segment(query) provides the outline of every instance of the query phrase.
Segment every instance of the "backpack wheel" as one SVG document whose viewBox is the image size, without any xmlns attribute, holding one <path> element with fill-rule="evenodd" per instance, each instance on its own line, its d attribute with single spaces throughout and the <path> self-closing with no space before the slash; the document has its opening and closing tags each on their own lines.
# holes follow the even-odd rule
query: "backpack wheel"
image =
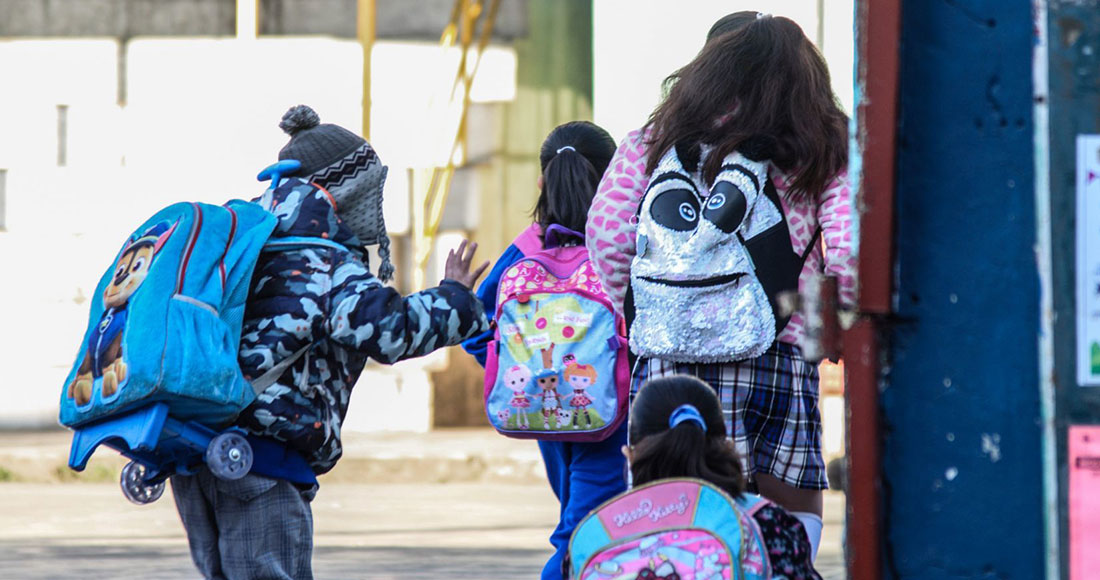
<svg viewBox="0 0 1100 580">
<path fill-rule="evenodd" d="M 236 480 L 244 477 L 251 469 L 253 462 L 253 452 L 251 446 L 243 436 L 234 432 L 227 432 L 218 435 L 212 439 L 205 452 L 205 460 L 209 468 L 214 475 L 225 480 Z"/>
<path fill-rule="evenodd" d="M 121 473 L 120 482 L 123 494 L 131 502 L 138 505 L 150 504 L 160 498 L 165 488 L 165 481 L 154 484 L 148 484 L 145 480 L 147 469 L 144 465 L 132 461 L 124 466 Z"/>
</svg>

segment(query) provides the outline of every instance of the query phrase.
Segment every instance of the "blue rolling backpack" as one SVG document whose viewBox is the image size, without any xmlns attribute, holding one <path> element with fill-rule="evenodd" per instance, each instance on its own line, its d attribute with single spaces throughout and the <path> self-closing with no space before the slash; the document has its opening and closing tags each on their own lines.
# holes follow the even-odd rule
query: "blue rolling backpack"
<svg viewBox="0 0 1100 580">
<path fill-rule="evenodd" d="M 205 461 L 215 475 L 224 479 L 240 479 L 252 468 L 253 451 L 242 430 L 226 426 L 310 347 L 303 348 L 254 381 L 245 379 L 238 364 L 238 348 L 252 275 L 261 253 L 335 243 L 311 238 L 269 238 L 277 225 L 277 218 L 257 203 L 234 200 L 222 206 L 187 202 L 173 204 L 156 213 L 129 236 L 99 283 L 91 303 L 89 323 L 75 361 L 63 387 L 60 402 L 60 422 L 74 431 L 68 466 L 82 472 L 95 449 L 103 443 L 131 459 L 122 472 L 123 495 L 140 505 L 159 499 L 169 475 L 195 473 Z M 258 177 L 277 186 L 281 175 L 295 172 L 301 164 L 288 159 L 265 169 Z"/>
</svg>

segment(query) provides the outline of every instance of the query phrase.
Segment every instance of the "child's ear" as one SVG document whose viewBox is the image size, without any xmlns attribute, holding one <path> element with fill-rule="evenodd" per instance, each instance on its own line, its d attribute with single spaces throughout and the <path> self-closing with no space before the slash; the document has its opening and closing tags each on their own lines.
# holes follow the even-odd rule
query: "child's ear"
<svg viewBox="0 0 1100 580">
<path fill-rule="evenodd" d="M 540 174 L 537 180 L 537 186 L 540 191 L 543 189 L 544 185 L 544 178 L 542 174 Z"/>
<path fill-rule="evenodd" d="M 621 452 L 626 459 L 628 463 L 632 462 L 633 451 L 631 447 L 627 445 L 623 445 L 621 448 Z"/>
</svg>

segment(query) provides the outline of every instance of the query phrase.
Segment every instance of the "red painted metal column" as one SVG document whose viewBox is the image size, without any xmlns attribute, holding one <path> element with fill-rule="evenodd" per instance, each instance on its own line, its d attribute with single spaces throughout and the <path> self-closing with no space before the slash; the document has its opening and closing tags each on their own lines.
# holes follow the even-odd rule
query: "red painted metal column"
<svg viewBox="0 0 1100 580">
<path fill-rule="evenodd" d="M 881 577 L 882 567 L 881 550 L 882 516 L 879 410 L 880 359 L 879 321 L 891 311 L 894 255 L 894 205 L 901 0 L 857 0 L 857 139 L 862 171 L 852 179 L 858 184 L 859 236 L 859 318 L 844 336 L 844 357 L 847 376 L 846 399 L 848 419 L 848 475 L 847 560 L 849 577 L 858 580 L 873 580 Z"/>
</svg>

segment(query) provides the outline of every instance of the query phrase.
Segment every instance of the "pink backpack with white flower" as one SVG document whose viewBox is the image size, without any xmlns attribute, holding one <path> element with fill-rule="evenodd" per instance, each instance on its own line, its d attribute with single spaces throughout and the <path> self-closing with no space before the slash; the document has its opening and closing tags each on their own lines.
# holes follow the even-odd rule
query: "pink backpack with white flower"
<svg viewBox="0 0 1100 580">
<path fill-rule="evenodd" d="M 526 255 L 506 269 L 499 284 L 493 341 L 488 345 L 485 381 L 485 406 L 489 421 L 500 432 L 509 437 L 569 441 L 598 441 L 606 438 L 626 419 L 630 376 L 624 320 L 614 311 L 583 245 L 559 245 L 570 238 L 583 240 L 583 235 L 554 224 L 546 232 L 546 249 L 539 239 L 537 225 L 528 229 L 513 243 Z"/>
</svg>

